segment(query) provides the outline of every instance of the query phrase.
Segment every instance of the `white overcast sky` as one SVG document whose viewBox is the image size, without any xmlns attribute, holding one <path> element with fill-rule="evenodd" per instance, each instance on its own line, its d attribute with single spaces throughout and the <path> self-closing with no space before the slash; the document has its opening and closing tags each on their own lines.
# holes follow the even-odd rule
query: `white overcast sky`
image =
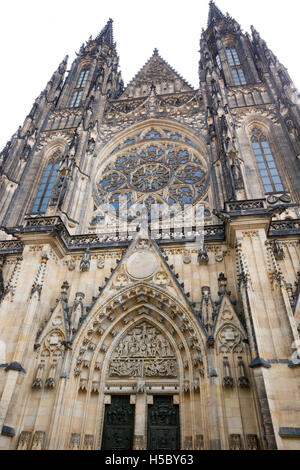
<svg viewBox="0 0 300 470">
<path fill-rule="evenodd" d="M 2 66 L 0 93 L 1 117 L 0 150 L 23 122 L 35 99 L 44 88 L 56 68 L 65 55 L 69 55 L 69 66 L 83 42 L 87 41 L 90 35 L 96 36 L 111 16 L 114 21 L 114 36 L 117 46 L 123 78 L 126 85 L 148 59 L 156 46 L 163 58 L 171 65 L 194 87 L 198 87 L 199 42 L 202 28 L 206 28 L 209 0 L 153 0 L 149 1 L 129 0 L 1 0 L 0 38 Z M 252 23 L 279 59 L 288 69 L 299 90 L 300 86 L 299 35 L 300 0 L 216 0 L 216 4 L 224 13 L 229 12 L 241 25 L 245 31 L 249 31 Z"/>
</svg>

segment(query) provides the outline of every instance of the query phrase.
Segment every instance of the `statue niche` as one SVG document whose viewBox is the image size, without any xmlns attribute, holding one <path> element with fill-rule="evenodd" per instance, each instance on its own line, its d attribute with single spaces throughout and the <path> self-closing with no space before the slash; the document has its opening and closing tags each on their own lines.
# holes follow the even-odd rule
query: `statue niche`
<svg viewBox="0 0 300 470">
<path fill-rule="evenodd" d="M 177 377 L 177 363 L 175 355 L 169 342 L 154 326 L 144 322 L 133 329 L 124 337 L 120 340 L 113 354 L 109 369 L 109 373 L 110 377 Z"/>
</svg>

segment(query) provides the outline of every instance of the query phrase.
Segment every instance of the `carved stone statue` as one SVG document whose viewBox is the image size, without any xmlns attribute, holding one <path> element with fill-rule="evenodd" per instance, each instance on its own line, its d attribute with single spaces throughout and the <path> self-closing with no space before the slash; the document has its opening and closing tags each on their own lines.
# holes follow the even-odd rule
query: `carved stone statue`
<svg viewBox="0 0 300 470">
<path fill-rule="evenodd" d="M 238 158 L 234 158 L 231 168 L 233 178 L 236 189 L 243 189 L 244 186 L 243 181 L 242 174 L 239 161 Z"/>
<path fill-rule="evenodd" d="M 90 267 L 90 252 L 89 247 L 88 247 L 82 257 L 82 259 L 80 263 L 80 271 L 84 272 L 89 271 Z"/>
<path fill-rule="evenodd" d="M 199 250 L 198 257 L 198 261 L 200 265 L 207 265 L 209 261 L 209 258 L 206 250 L 204 246 L 203 249 Z"/>
</svg>

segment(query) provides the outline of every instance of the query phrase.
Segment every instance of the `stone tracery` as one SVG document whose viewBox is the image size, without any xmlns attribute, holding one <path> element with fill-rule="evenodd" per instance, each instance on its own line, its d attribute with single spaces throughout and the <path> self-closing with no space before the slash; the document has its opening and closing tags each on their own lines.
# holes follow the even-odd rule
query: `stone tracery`
<svg viewBox="0 0 300 470">
<path fill-rule="evenodd" d="M 112 204 L 116 210 L 119 210 L 119 196 L 127 197 L 127 208 L 136 203 L 154 203 L 171 205 L 178 204 L 182 205 L 195 203 L 205 195 L 208 183 L 208 172 L 207 165 L 201 154 L 201 150 L 195 142 L 179 133 L 164 129 L 151 128 L 144 132 L 130 137 L 116 147 L 112 153 L 113 159 L 102 171 L 96 183 L 96 197 L 98 205 L 106 203 Z"/>
</svg>

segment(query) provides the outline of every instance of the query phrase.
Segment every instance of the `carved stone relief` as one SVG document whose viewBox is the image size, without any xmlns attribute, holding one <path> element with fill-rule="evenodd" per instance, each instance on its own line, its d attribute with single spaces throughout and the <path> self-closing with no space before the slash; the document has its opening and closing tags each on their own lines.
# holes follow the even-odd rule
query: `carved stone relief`
<svg viewBox="0 0 300 470">
<path fill-rule="evenodd" d="M 241 334 L 238 329 L 233 326 L 227 323 L 221 330 L 218 335 L 218 342 L 219 350 L 223 353 L 227 353 L 231 351 L 236 352 L 242 352 L 243 350 L 242 342 L 242 338 Z"/>
<path fill-rule="evenodd" d="M 41 431 L 36 431 L 33 438 L 32 449 L 33 450 L 43 450 L 44 443 L 45 439 L 45 432 Z"/>
<path fill-rule="evenodd" d="M 109 373 L 111 377 L 119 376 L 120 377 L 177 377 L 177 362 L 171 346 L 168 340 L 153 326 L 145 322 L 129 332 L 119 343 L 116 349 L 110 364 Z"/>
<path fill-rule="evenodd" d="M 19 437 L 18 445 L 17 446 L 17 450 L 28 450 L 30 444 L 32 433 L 31 431 L 22 431 Z"/>
<path fill-rule="evenodd" d="M 236 434 L 233 434 L 229 436 L 229 442 L 230 450 L 243 450 L 242 440 L 240 435 Z"/>
</svg>

